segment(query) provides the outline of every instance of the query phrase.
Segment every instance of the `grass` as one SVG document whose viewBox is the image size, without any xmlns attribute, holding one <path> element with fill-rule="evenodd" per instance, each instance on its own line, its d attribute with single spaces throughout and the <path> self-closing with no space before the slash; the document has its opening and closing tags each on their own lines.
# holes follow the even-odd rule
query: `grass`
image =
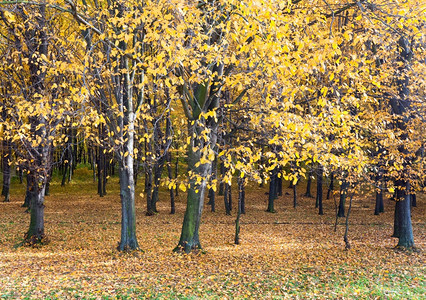
<svg viewBox="0 0 426 300">
<path fill-rule="evenodd" d="M 374 204 L 373 197 L 357 197 L 354 201 L 351 214 L 349 236 L 352 248 L 348 251 L 344 251 L 343 234 L 343 220 L 339 220 L 338 230 L 334 233 L 334 200 L 324 200 L 325 216 L 319 216 L 311 198 L 299 197 L 299 207 L 293 209 L 291 190 L 283 189 L 290 194 L 276 200 L 276 214 L 266 213 L 267 187 L 250 186 L 247 193 L 247 212 L 241 219 L 241 245 L 233 245 L 235 213 L 231 216 L 225 216 L 221 197 L 217 197 L 217 213 L 210 213 L 209 206 L 205 206 L 200 235 L 205 254 L 185 255 L 171 253 L 178 241 L 185 207 L 184 193 L 180 193 L 176 205 L 177 213 L 170 216 L 168 193 L 162 190 L 158 206 L 160 213 L 150 217 L 145 216 L 145 200 L 137 196 L 137 234 L 139 243 L 143 251 L 129 254 L 122 254 L 116 251 L 120 229 L 120 203 L 116 178 L 110 178 L 106 197 L 96 196 L 96 186 L 85 169 L 63 188 L 57 179 L 51 186 L 51 196 L 46 197 L 45 227 L 51 243 L 41 248 L 12 247 L 21 240 L 29 222 L 29 216 L 21 206 L 26 186 L 13 181 L 11 203 L 0 203 L 0 299 L 7 299 L 265 299 L 424 299 L 425 285 L 424 248 L 425 244 L 424 195 L 419 195 L 418 207 L 413 210 L 413 222 L 415 241 L 420 252 L 401 252 L 393 250 L 397 241 L 391 237 L 393 220 L 393 202 L 386 200 L 386 212 L 379 216 L 373 216 Z M 142 184 L 138 185 L 136 195 L 141 194 Z"/>
</svg>

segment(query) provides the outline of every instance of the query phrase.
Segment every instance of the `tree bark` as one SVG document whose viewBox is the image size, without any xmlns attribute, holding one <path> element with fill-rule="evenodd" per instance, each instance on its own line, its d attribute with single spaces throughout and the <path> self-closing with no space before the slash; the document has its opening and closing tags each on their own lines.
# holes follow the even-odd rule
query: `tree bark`
<svg viewBox="0 0 426 300">
<path fill-rule="evenodd" d="M 178 178 L 179 172 L 178 174 L 179 166 L 179 155 L 180 154 L 176 155 L 175 168 L 175 178 Z M 176 186 L 175 191 L 175 195 L 177 198 L 179 194 L 178 190 L 179 190 L 178 186 Z"/>
<path fill-rule="evenodd" d="M 211 212 L 215 212 L 215 197 L 216 193 L 214 189 L 212 188 L 210 188 L 208 192 L 208 199 L 209 197 L 208 205 L 212 206 L 211 207 Z M 216 176 L 217 170 L 217 157 L 216 154 L 213 162 L 212 171 L 211 177 L 213 181 L 217 178 L 217 174 Z"/>
<path fill-rule="evenodd" d="M 169 187 L 170 201 L 170 214 L 175 214 L 175 196 L 173 187 L 171 187 L 170 189 Z M 168 151 L 167 154 L 167 167 L 168 175 L 170 182 L 173 178 L 172 171 L 172 165 L 171 167 L 172 159 L 172 155 L 170 151 Z"/>
<path fill-rule="evenodd" d="M 240 242 L 239 236 L 240 230 L 240 218 L 242 211 L 242 201 L 244 196 L 243 194 L 244 178 L 239 178 L 238 181 L 239 192 L 238 195 L 238 203 L 237 216 L 235 221 L 236 227 L 234 243 L 237 244 L 241 243 Z"/>
<path fill-rule="evenodd" d="M 412 207 L 417 207 L 416 195 L 413 191 L 413 193 L 411 193 L 411 203 Z"/>
<path fill-rule="evenodd" d="M 402 193 L 402 197 L 397 199 L 395 206 L 395 221 L 394 234 L 393 236 L 399 239 L 397 247 L 404 248 L 411 248 L 414 246 L 414 242 L 412 226 L 411 217 L 411 205 L 410 186 L 408 182 L 405 182 L 405 188 Z"/>
<path fill-rule="evenodd" d="M 220 196 L 224 195 L 224 184 L 223 180 L 221 180 L 219 184 L 219 188 L 218 195 Z M 224 175 L 226 171 L 225 170 L 224 162 L 221 161 L 220 164 L 220 169 L 221 179 L 223 179 Z"/>
<path fill-rule="evenodd" d="M 283 195 L 283 181 L 282 176 L 278 176 L 278 172 L 279 174 L 281 171 L 280 167 L 277 172 L 276 181 L 277 189 L 276 194 L 276 198 Z"/>
<path fill-rule="evenodd" d="M 323 180 L 323 169 L 321 165 L 318 170 L 317 181 L 317 199 L 319 211 L 319 215 L 323 215 L 324 214 L 323 209 L 323 188 L 322 184 Z"/>
<path fill-rule="evenodd" d="M 226 183 L 224 183 L 224 201 L 225 211 L 226 215 L 231 215 L 231 209 L 229 195 L 230 197 L 230 191 L 229 193 L 230 186 Z"/>
<path fill-rule="evenodd" d="M 243 181 L 241 187 L 241 214 L 245 214 L 246 213 L 245 208 L 245 181 Z"/>
<path fill-rule="evenodd" d="M 296 208 L 297 206 L 297 190 L 296 188 L 297 184 L 293 185 L 293 207 Z"/>
<path fill-rule="evenodd" d="M 327 200 L 330 199 L 330 195 L 331 193 L 334 189 L 334 174 L 332 171 L 330 178 L 330 182 L 327 193 L 327 197 L 326 198 Z"/>
<path fill-rule="evenodd" d="M 3 171 L 3 179 L 2 196 L 4 196 L 4 202 L 9 202 L 10 200 L 10 195 L 11 173 L 11 169 L 10 165 L 11 161 L 11 146 L 9 141 L 5 139 L 2 144 L 3 144 L 3 155 L 2 159 Z"/>
<path fill-rule="evenodd" d="M 309 171 L 307 183 L 306 192 L 304 195 L 305 197 L 309 197 L 311 198 L 313 197 L 311 193 L 312 178 L 313 174 L 313 169 L 312 167 Z"/>
<path fill-rule="evenodd" d="M 34 246 L 38 244 L 44 244 L 48 242 L 44 229 L 44 210 L 45 206 L 44 204 L 45 186 L 46 182 L 41 178 L 37 178 L 38 174 L 30 173 L 27 178 L 29 182 L 31 193 L 27 194 L 30 198 L 30 223 L 29 228 L 25 235 L 24 239 L 24 243 L 30 246 Z"/>
<path fill-rule="evenodd" d="M 190 188 L 188 190 L 187 199 L 187 203 L 180 239 L 178 245 L 173 251 L 183 251 L 187 253 L 192 251 L 201 249 L 201 246 L 199 236 L 199 230 L 203 206 L 204 204 L 204 197 L 207 177 L 211 171 L 211 163 L 199 164 L 201 157 L 201 152 L 198 148 L 195 152 L 193 147 L 189 147 L 188 152 L 188 169 L 190 174 L 192 174 L 189 179 Z M 191 145 L 203 145 L 203 141 L 197 137 L 197 133 L 202 131 L 203 127 L 197 125 L 197 120 L 190 130 L 191 141 Z M 215 144 L 214 139 L 211 144 Z M 197 181 L 197 177 L 202 180 Z"/>
<path fill-rule="evenodd" d="M 340 188 L 340 197 L 338 211 L 338 217 L 345 217 L 345 205 L 347 194 L 348 182 L 344 179 Z"/>
<path fill-rule="evenodd" d="M 276 168 L 273 170 L 272 171 L 269 186 L 268 205 L 266 212 L 274 213 L 276 212 L 274 208 L 274 201 L 277 197 L 277 177 L 276 172 L 277 174 Z"/>
<path fill-rule="evenodd" d="M 121 162 L 119 171 L 120 183 L 120 196 L 122 209 L 121 230 L 121 240 L 118 247 L 118 251 L 129 251 L 138 249 L 139 247 L 136 237 L 135 196 L 133 171 L 133 159 L 130 155 L 125 158 Z"/>
</svg>

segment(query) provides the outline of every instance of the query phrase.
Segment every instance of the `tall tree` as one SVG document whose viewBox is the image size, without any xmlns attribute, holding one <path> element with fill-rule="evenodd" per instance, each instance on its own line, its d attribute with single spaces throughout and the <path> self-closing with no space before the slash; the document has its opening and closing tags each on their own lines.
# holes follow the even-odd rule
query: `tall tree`
<svg viewBox="0 0 426 300">
<path fill-rule="evenodd" d="M 46 187 L 52 166 L 52 152 L 56 146 L 61 146 L 68 137 L 62 134 L 64 124 L 74 117 L 79 100 L 78 91 L 63 80 L 66 76 L 70 80 L 74 79 L 75 75 L 69 67 L 73 59 L 72 53 L 64 60 L 64 54 L 68 48 L 73 46 L 74 35 L 72 26 L 64 26 L 64 20 L 51 13 L 48 1 L 42 1 L 35 3 L 6 3 L 0 6 L 0 21 L 4 27 L 5 46 L 0 53 L 2 62 L 0 69 L 1 76 L 9 82 L 10 88 L 1 106 L 2 117 L 6 111 L 7 118 L 1 120 L 5 139 L 11 142 L 19 167 L 27 171 L 27 193 L 31 216 L 29 228 L 25 236 L 25 243 L 31 245 L 43 243 L 47 240 L 44 229 L 44 199 Z"/>
</svg>

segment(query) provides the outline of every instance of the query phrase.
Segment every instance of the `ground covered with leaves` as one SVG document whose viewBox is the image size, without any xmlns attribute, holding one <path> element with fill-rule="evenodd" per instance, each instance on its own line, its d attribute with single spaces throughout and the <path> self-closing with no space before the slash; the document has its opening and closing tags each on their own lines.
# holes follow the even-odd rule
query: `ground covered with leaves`
<svg viewBox="0 0 426 300">
<path fill-rule="evenodd" d="M 123 255 L 116 250 L 120 232 L 120 200 L 114 182 L 110 183 L 108 195 L 102 198 L 96 195 L 95 185 L 91 182 L 75 181 L 64 187 L 53 184 L 52 195 L 46 198 L 45 226 L 51 243 L 39 248 L 17 247 L 28 227 L 29 216 L 21 206 L 25 187 L 14 184 L 10 203 L 0 203 L 0 299 L 26 298 L 31 299 L 147 299 L 241 299 L 245 298 L 324 299 L 336 298 L 345 299 L 361 298 L 382 299 L 424 299 L 425 281 L 424 253 L 426 237 L 424 195 L 419 195 L 418 206 L 412 213 L 415 241 L 418 251 L 404 252 L 394 250 L 397 240 L 390 237 L 392 233 L 394 203 L 386 199 L 385 214 L 374 216 L 374 197 L 355 197 L 351 213 L 349 235 L 351 249 L 345 252 L 343 240 L 344 222 L 341 218 L 334 233 L 335 205 L 333 200 L 325 200 L 325 216 L 318 215 L 312 198 L 299 197 L 299 207 L 293 209 L 290 189 L 276 201 L 277 213 L 266 213 L 266 188 L 249 187 L 247 191 L 247 212 L 241 219 L 241 245 L 234 245 L 235 207 L 232 216 L 225 216 L 222 197 L 217 198 L 217 213 L 212 213 L 209 206 L 205 207 L 200 235 L 204 249 L 203 253 L 184 255 L 171 252 L 178 242 L 184 210 L 184 193 L 179 194 L 176 215 L 170 215 L 167 193 L 163 193 L 158 206 L 160 213 L 150 217 L 145 216 L 145 204 L 143 199 L 137 198 L 137 225 L 139 246 L 144 250 Z"/>
</svg>

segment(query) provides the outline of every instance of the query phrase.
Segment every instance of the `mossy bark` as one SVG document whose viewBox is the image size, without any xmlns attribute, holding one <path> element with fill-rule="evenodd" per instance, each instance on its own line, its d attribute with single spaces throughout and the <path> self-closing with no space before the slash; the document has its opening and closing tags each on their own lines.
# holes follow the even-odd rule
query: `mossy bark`
<svg viewBox="0 0 426 300">
<path fill-rule="evenodd" d="M 206 188 L 206 181 L 208 176 L 211 172 L 212 163 L 208 162 L 203 164 L 200 163 L 202 155 L 201 151 L 203 147 L 209 147 L 209 145 L 204 144 L 203 138 L 198 138 L 198 134 L 203 130 L 204 127 L 195 125 L 189 130 L 193 132 L 191 142 L 194 147 L 189 147 L 188 152 L 188 162 L 189 184 L 187 196 L 187 203 L 180 239 L 178 245 L 173 251 L 189 253 L 195 250 L 201 250 L 201 245 L 199 235 L 199 230 L 203 207 Z"/>
</svg>

